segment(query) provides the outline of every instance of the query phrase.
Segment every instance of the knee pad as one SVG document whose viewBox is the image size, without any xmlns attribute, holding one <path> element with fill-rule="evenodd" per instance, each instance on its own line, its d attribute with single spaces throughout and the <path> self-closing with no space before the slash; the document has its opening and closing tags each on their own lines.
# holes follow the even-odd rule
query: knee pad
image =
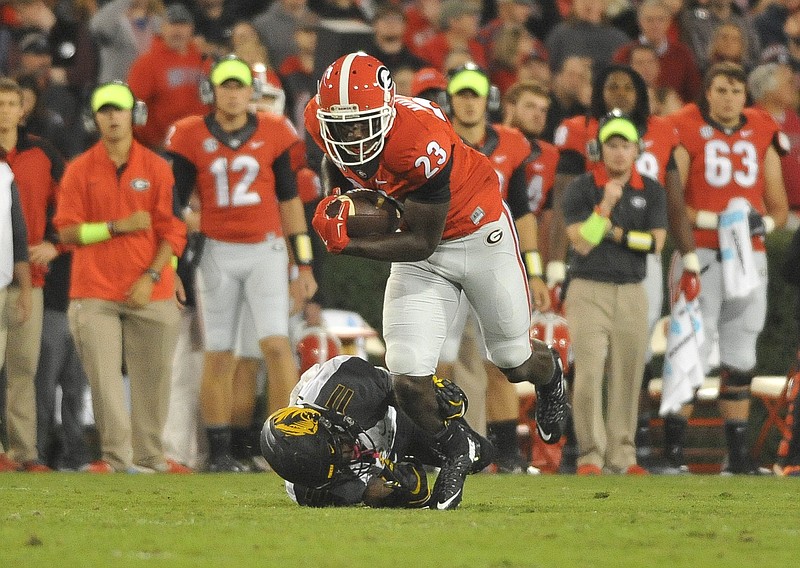
<svg viewBox="0 0 800 568">
<path fill-rule="evenodd" d="M 391 373 L 395 375 L 408 375 L 412 376 L 433 375 L 435 371 L 436 359 L 431 362 L 422 360 L 417 349 L 412 346 L 400 343 L 394 343 L 387 345 L 386 358 L 386 366 Z"/>
<path fill-rule="evenodd" d="M 753 372 L 745 372 L 734 369 L 723 367 L 720 373 L 720 379 L 719 398 L 722 400 L 736 401 L 737 400 L 747 400 L 750 396 L 750 386 L 753 376 Z"/>
</svg>

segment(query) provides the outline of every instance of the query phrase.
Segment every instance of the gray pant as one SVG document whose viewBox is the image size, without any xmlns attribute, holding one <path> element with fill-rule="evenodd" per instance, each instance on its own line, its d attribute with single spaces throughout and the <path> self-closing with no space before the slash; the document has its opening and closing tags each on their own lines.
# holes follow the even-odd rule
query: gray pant
<svg viewBox="0 0 800 568">
<path fill-rule="evenodd" d="M 41 350 L 36 377 L 37 432 L 37 448 L 40 459 L 51 466 L 70 469 L 76 469 L 90 460 L 84 437 L 84 431 L 82 419 L 84 390 L 88 383 L 70 332 L 67 313 L 45 308 L 43 318 L 43 328 Z M 62 451 L 60 456 L 49 455 L 54 444 L 58 431 L 56 420 L 56 388 L 59 384 L 62 390 L 61 411 L 61 439 Z"/>
</svg>

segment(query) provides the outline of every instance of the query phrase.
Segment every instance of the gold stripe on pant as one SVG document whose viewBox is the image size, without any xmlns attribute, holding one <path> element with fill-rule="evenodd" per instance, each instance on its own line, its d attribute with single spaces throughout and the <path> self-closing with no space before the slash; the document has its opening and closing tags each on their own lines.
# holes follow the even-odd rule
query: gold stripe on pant
<svg viewBox="0 0 800 568">
<path fill-rule="evenodd" d="M 165 462 L 161 437 L 168 410 L 172 359 L 178 332 L 179 312 L 173 300 L 155 301 L 140 309 L 132 309 L 120 303 L 96 299 L 77 299 L 71 301 L 68 312 L 71 331 L 89 381 L 96 426 L 100 437 L 102 458 L 118 471 L 126 471 L 133 465 L 159 470 L 164 468 Z M 127 402 L 122 373 L 123 356 L 130 383 L 130 412 Z"/>
<path fill-rule="evenodd" d="M 638 400 L 648 336 L 648 303 L 645 290 L 641 283 L 619 285 L 577 278 L 570 282 L 565 305 L 575 360 L 575 375 L 573 389 L 573 416 L 578 452 L 577 465 L 592 464 L 613 473 L 624 473 L 636 460 L 634 440 L 638 410 Z M 603 407 L 605 379 L 607 375 L 606 412 Z"/>
</svg>

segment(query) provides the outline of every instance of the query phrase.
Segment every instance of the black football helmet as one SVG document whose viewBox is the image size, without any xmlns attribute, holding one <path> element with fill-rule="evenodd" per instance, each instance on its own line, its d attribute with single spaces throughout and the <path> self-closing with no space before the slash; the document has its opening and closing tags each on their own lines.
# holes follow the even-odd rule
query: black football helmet
<svg viewBox="0 0 800 568">
<path fill-rule="evenodd" d="M 262 429 L 260 442 L 262 454 L 276 473 L 285 480 L 303 486 L 320 489 L 334 485 L 343 478 L 361 475 L 376 463 L 377 454 L 364 446 L 359 437 L 364 432 L 351 417 L 323 408 L 297 407 L 286 407 L 275 412 L 268 417 Z"/>
</svg>

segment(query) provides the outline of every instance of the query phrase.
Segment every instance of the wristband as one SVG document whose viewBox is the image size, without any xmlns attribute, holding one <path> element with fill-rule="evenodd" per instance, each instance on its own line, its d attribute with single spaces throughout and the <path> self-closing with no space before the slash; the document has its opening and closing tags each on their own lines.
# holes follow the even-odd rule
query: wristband
<svg viewBox="0 0 800 568">
<path fill-rule="evenodd" d="M 170 261 L 171 267 L 172 265 L 173 270 L 177 270 L 179 260 L 177 256 L 173 255 L 172 254 Z"/>
<path fill-rule="evenodd" d="M 541 278 L 543 274 L 543 268 L 541 256 L 538 250 L 532 250 L 523 252 L 523 258 L 528 279 L 536 277 Z"/>
<path fill-rule="evenodd" d="M 289 281 L 292 282 L 298 279 L 299 277 L 299 267 L 296 265 L 291 265 L 289 268 Z"/>
<path fill-rule="evenodd" d="M 695 252 L 689 252 L 682 255 L 682 261 L 683 269 L 686 271 L 694 272 L 699 274 L 701 270 L 699 258 Z"/>
<path fill-rule="evenodd" d="M 695 223 L 695 226 L 700 229 L 717 229 L 719 224 L 719 218 L 718 214 L 704 210 L 698 210 Z"/>
<path fill-rule="evenodd" d="M 107 227 L 109 231 L 111 237 L 112 237 L 118 234 L 116 227 L 115 221 L 112 220 L 107 222 Z"/>
<path fill-rule="evenodd" d="M 624 231 L 623 236 L 623 244 L 631 250 L 639 252 L 655 252 L 655 241 L 651 233 L 639 231 Z"/>
<path fill-rule="evenodd" d="M 765 229 L 765 233 L 768 234 L 772 232 L 776 228 L 776 224 L 773 217 L 768 215 L 764 215 L 762 219 L 764 224 Z"/>
<path fill-rule="evenodd" d="M 297 265 L 310 265 L 313 261 L 313 253 L 311 240 L 308 234 L 304 233 L 297 233 L 289 236 L 289 240 L 293 251 L 294 259 Z"/>
<path fill-rule="evenodd" d="M 596 246 L 601 242 L 606 232 L 609 223 L 610 223 L 609 219 L 599 214 L 595 211 L 589 217 L 585 222 L 581 224 L 579 231 L 580 235 L 589 243 Z"/>
<path fill-rule="evenodd" d="M 565 280 L 566 276 L 566 264 L 562 261 L 549 261 L 546 268 L 546 278 L 548 285 L 552 286 Z"/>
<path fill-rule="evenodd" d="M 110 239 L 112 235 L 109 229 L 109 223 L 99 222 L 93 223 L 82 223 L 79 227 L 79 233 L 78 238 L 80 243 L 84 245 L 96 244 Z"/>
</svg>

